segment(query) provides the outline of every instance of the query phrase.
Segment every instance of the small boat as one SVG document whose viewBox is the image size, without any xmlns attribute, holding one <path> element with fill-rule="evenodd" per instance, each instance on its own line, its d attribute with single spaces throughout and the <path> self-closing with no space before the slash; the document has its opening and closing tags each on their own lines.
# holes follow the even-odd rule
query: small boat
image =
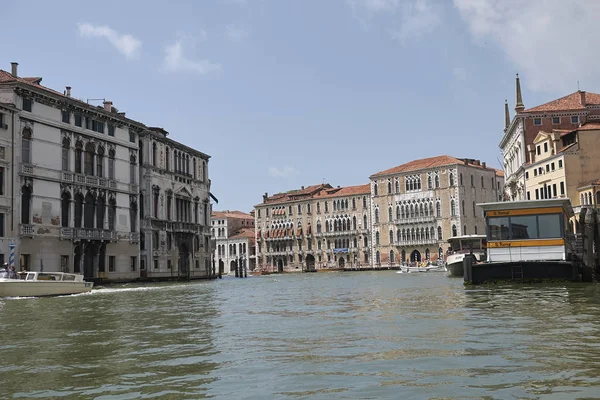
<svg viewBox="0 0 600 400">
<path fill-rule="evenodd" d="M 84 281 L 83 275 L 79 274 L 58 272 L 45 272 L 23 271 L 18 273 L 16 279 L 6 278 L 0 278 L 0 297 L 33 297 L 50 296 L 69 295 L 83 293 L 91 291 L 93 287 L 93 283 Z"/>
<path fill-rule="evenodd" d="M 475 258 L 477 262 L 482 262 L 486 260 L 486 235 L 463 235 L 449 238 L 448 241 L 451 248 L 447 255 L 446 264 L 451 276 L 464 277 L 463 262 L 465 255 L 472 254 Z"/>
<path fill-rule="evenodd" d="M 405 273 L 424 272 L 428 272 L 445 271 L 446 270 L 444 266 L 436 265 L 429 262 L 425 263 L 422 263 L 415 266 L 405 265 L 400 265 L 399 271 L 396 273 Z"/>
</svg>

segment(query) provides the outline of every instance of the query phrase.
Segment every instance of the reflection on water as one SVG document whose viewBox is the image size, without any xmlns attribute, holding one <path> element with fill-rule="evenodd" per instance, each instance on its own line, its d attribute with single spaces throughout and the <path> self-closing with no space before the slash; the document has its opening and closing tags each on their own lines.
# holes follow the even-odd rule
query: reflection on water
<svg viewBox="0 0 600 400">
<path fill-rule="evenodd" d="M 195 399 L 209 397 L 228 399 L 298 398 L 359 399 L 438 398 L 589 398 L 597 396 L 600 377 L 600 287 L 593 285 L 463 287 L 462 282 L 439 274 L 399 274 L 384 272 L 271 275 L 267 276 L 196 283 L 102 289 L 84 295 L 47 299 L 0 299 L 0 335 L 8 340 L 0 341 L 0 383 L 7 398 L 25 397 L 132 398 L 158 397 Z"/>
</svg>

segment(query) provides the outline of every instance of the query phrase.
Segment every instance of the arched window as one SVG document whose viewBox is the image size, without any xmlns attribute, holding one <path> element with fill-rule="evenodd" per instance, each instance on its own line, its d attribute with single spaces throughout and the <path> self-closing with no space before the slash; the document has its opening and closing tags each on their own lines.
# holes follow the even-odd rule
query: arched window
<svg viewBox="0 0 600 400">
<path fill-rule="evenodd" d="M 396 208 L 396 219 L 401 219 L 401 209 L 399 205 L 397 205 Z"/>
<path fill-rule="evenodd" d="M 461 215 L 466 215 L 465 210 L 465 202 L 463 199 L 461 202 Z"/>
<path fill-rule="evenodd" d="M 440 186 L 439 174 L 438 176 L 436 173 L 434 180 L 435 178 L 435 188 L 439 188 Z"/>
<path fill-rule="evenodd" d="M 202 177 L 203 181 L 206 181 L 207 179 L 207 168 L 206 163 L 204 160 L 202 163 Z"/>
<path fill-rule="evenodd" d="M 433 227 L 431 227 L 430 230 L 430 235 L 429 235 L 432 240 L 435 240 L 435 232 Z"/>
<path fill-rule="evenodd" d="M 428 189 L 432 189 L 433 188 L 432 185 L 432 179 L 431 175 L 428 175 L 427 181 L 428 185 Z"/>
<path fill-rule="evenodd" d="M 79 142 L 76 142 L 75 151 L 75 173 L 82 173 L 82 159 L 83 145 L 81 141 L 77 141 Z"/>
<path fill-rule="evenodd" d="M 134 155 L 131 155 L 130 158 L 130 182 L 131 184 L 135 184 L 136 182 L 136 159 Z"/>
<path fill-rule="evenodd" d="M 375 197 L 376 196 L 378 195 L 378 187 L 377 183 L 374 183 L 373 188 Z"/>
<path fill-rule="evenodd" d="M 390 263 L 393 264 L 394 264 L 395 260 L 395 255 L 393 250 L 390 250 L 389 259 L 390 259 Z"/>
<path fill-rule="evenodd" d="M 196 159 L 194 156 L 192 165 L 193 167 L 193 178 L 196 179 L 197 179 L 197 166 Z"/>
<path fill-rule="evenodd" d="M 114 148 L 109 150 L 108 169 L 108 178 L 111 179 L 115 180 L 115 152 Z"/>
<path fill-rule="evenodd" d="M 61 197 L 61 226 L 64 227 L 69 227 L 70 219 L 70 209 L 71 197 L 69 193 L 64 191 Z"/>
<path fill-rule="evenodd" d="M 388 194 L 391 194 L 392 192 L 392 185 L 391 180 L 388 180 L 387 186 L 388 190 Z"/>
<path fill-rule="evenodd" d="M 430 210 L 429 214 L 432 216 L 434 215 L 433 210 L 433 204 L 431 201 L 429 204 L 429 212 Z"/>
<path fill-rule="evenodd" d="M 100 229 L 104 229 L 105 211 L 105 200 L 103 196 L 98 196 L 96 203 L 96 228 Z"/>
<path fill-rule="evenodd" d="M 63 138 L 62 145 L 62 170 L 65 171 L 70 171 L 69 158 L 70 140 L 67 138 Z"/>
<path fill-rule="evenodd" d="M 317 221 L 317 233 L 321 233 L 322 229 L 321 221 Z"/>
<path fill-rule="evenodd" d="M 393 221 L 393 210 L 391 206 L 388 209 L 388 221 L 391 222 Z"/>
<path fill-rule="evenodd" d="M 353 216 L 352 223 L 352 228 L 353 230 L 357 230 L 357 221 L 356 216 Z"/>
<path fill-rule="evenodd" d="M 438 236 L 438 240 L 443 240 L 442 235 L 442 229 L 439 225 L 437 229 Z"/>
<path fill-rule="evenodd" d="M 99 147 L 97 151 L 96 160 L 96 173 L 98 177 L 102 177 L 104 176 L 103 172 L 104 168 L 103 159 L 104 161 L 104 155 L 105 151 L 103 147 Z"/>
<path fill-rule="evenodd" d="M 450 186 L 454 186 L 454 173 L 452 172 L 450 172 L 449 177 L 449 184 Z"/>
<path fill-rule="evenodd" d="M 152 162 L 153 166 L 157 167 L 158 162 L 157 155 L 157 147 L 156 142 L 153 142 L 152 145 Z"/>
<path fill-rule="evenodd" d="M 108 226 L 109 230 L 115 230 L 116 220 L 116 203 L 115 199 L 110 199 L 109 201 L 108 216 Z"/>
<path fill-rule="evenodd" d="M 95 207 L 96 205 L 95 199 L 91 192 L 88 192 L 85 197 L 84 212 L 84 228 L 94 228 Z"/>
<path fill-rule="evenodd" d="M 375 243 L 376 241 L 375 245 L 378 246 L 379 246 L 380 242 L 380 233 L 378 232 L 376 232 L 376 238 Z"/>
<path fill-rule="evenodd" d="M 456 225 L 452 225 L 452 236 L 457 236 L 457 234 L 458 236 L 457 229 Z"/>
<path fill-rule="evenodd" d="M 27 128 L 23 130 L 22 135 L 22 157 L 21 161 L 24 163 L 31 163 L 32 156 L 31 153 L 31 147 L 32 133 L 30 129 Z"/>
<path fill-rule="evenodd" d="M 165 152 L 165 167 L 166 171 L 170 171 L 170 151 L 169 147 L 166 147 Z"/>
<path fill-rule="evenodd" d="M 438 201 L 436 204 L 436 215 L 438 218 L 441 217 L 441 203 Z"/>
<path fill-rule="evenodd" d="M 363 228 L 365 231 L 368 227 L 367 221 L 367 217 L 365 214 L 363 217 Z"/>
<path fill-rule="evenodd" d="M 130 217 L 130 231 L 132 232 L 136 232 L 137 228 L 137 205 L 135 202 L 131 202 L 129 211 Z"/>
<path fill-rule="evenodd" d="M 484 178 L 485 177 L 481 176 L 481 187 L 484 188 Z"/>
<path fill-rule="evenodd" d="M 400 192 L 399 187 L 399 180 L 397 177 L 395 180 L 395 193 L 399 193 Z"/>
<path fill-rule="evenodd" d="M 376 263 L 378 264 L 382 263 L 381 262 L 380 252 L 378 251 L 376 251 Z"/>
<path fill-rule="evenodd" d="M 396 240 L 399 244 L 400 243 L 402 239 L 401 230 L 399 229 L 397 229 L 396 236 Z"/>
<path fill-rule="evenodd" d="M 430 252 L 429 248 L 426 248 L 425 253 L 425 257 L 428 261 L 430 258 Z"/>
<path fill-rule="evenodd" d="M 83 205 L 84 201 L 83 196 L 80 192 L 75 195 L 74 214 L 74 226 L 79 229 L 82 225 L 83 213 Z"/>
<path fill-rule="evenodd" d="M 379 223 L 379 209 L 376 208 L 375 211 L 375 223 Z"/>
<path fill-rule="evenodd" d="M 477 226 L 474 226 L 474 234 L 477 235 L 478 233 Z"/>
<path fill-rule="evenodd" d="M 470 178 L 471 182 L 471 186 L 474 187 L 474 178 L 472 174 L 471 174 Z"/>
<path fill-rule="evenodd" d="M 389 230 L 389 243 L 392 244 L 394 243 L 394 235 L 393 230 Z"/>
<path fill-rule="evenodd" d="M 462 186 L 463 184 L 463 176 L 461 172 L 459 175 L 459 185 Z"/>
<path fill-rule="evenodd" d="M 30 224 L 31 216 L 31 201 L 32 193 L 31 188 L 27 186 L 23 186 L 21 192 L 21 224 Z"/>
<path fill-rule="evenodd" d="M 402 262 L 406 261 L 406 251 L 403 249 L 401 253 L 401 260 Z"/>
<path fill-rule="evenodd" d="M 84 158 L 84 173 L 87 175 L 93 176 L 94 174 L 94 164 L 95 148 L 94 144 L 90 142 L 86 144 Z"/>
<path fill-rule="evenodd" d="M 462 235 L 466 235 L 468 234 L 467 231 L 467 227 L 465 224 L 463 227 Z"/>
<path fill-rule="evenodd" d="M 450 205 L 451 216 L 455 216 L 456 214 L 455 205 L 455 201 L 453 200 L 451 200 Z"/>
</svg>

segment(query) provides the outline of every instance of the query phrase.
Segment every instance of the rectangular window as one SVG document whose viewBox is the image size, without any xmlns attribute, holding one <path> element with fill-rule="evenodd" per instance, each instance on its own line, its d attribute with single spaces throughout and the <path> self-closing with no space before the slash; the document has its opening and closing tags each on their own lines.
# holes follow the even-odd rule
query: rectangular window
<svg viewBox="0 0 600 400">
<path fill-rule="evenodd" d="M 579 122 L 579 116 L 571 116 L 571 123 L 574 124 L 578 124 Z"/>
<path fill-rule="evenodd" d="M 537 237 L 537 232 L 536 215 L 526 215 L 524 216 L 514 216 L 510 217 L 510 230 L 509 235 L 510 239 L 516 240 L 527 239 L 532 239 Z"/>
<path fill-rule="evenodd" d="M 561 181 L 560 184 L 560 194 L 564 196 L 565 194 L 565 186 L 563 181 Z"/>
<path fill-rule="evenodd" d="M 560 119 L 561 121 L 560 117 L 553 117 L 552 119 L 552 123 L 556 125 L 560 124 Z"/>
<path fill-rule="evenodd" d="M 4 120 L 4 114 L 0 113 L 0 128 L 5 129 L 7 129 L 7 127 L 5 127 Z"/>
<path fill-rule="evenodd" d="M 113 158 L 109 158 L 108 163 L 108 178 L 114 180 L 115 178 L 115 161 Z"/>
<path fill-rule="evenodd" d="M 0 213 L 0 237 L 5 237 L 5 215 L 4 213 Z"/>
<path fill-rule="evenodd" d="M 545 166 L 546 172 L 549 172 L 550 170 L 550 165 L 548 164 Z"/>
<path fill-rule="evenodd" d="M 154 268 L 155 270 L 159 269 L 159 261 L 158 259 L 154 259 Z"/>
<path fill-rule="evenodd" d="M 69 256 L 67 255 L 61 255 L 61 271 L 64 272 L 69 272 Z"/>
<path fill-rule="evenodd" d="M 130 259 L 130 267 L 131 271 L 136 271 L 137 267 L 137 257 L 135 256 L 131 256 Z"/>
<path fill-rule="evenodd" d="M 167 269 L 172 269 L 172 261 L 173 260 L 169 259 L 167 261 Z"/>
<path fill-rule="evenodd" d="M 4 189 L 5 187 L 5 171 L 4 167 L 0 167 L 0 195 L 4 195 L 5 191 Z"/>
<path fill-rule="evenodd" d="M 543 125 L 542 124 L 542 122 L 541 118 L 534 118 L 534 125 L 539 126 Z"/>
<path fill-rule="evenodd" d="M 135 143 L 135 133 L 131 131 L 129 133 L 129 140 L 131 143 Z"/>
<path fill-rule="evenodd" d="M 65 110 L 63 110 L 62 113 L 62 122 L 67 124 L 70 123 L 70 112 Z"/>
<path fill-rule="evenodd" d="M 492 217 L 488 219 L 489 225 L 488 240 L 512 240 L 560 238 L 562 235 L 561 214 L 547 214 L 545 215 L 531 215 L 503 217 Z"/>
<path fill-rule="evenodd" d="M 109 272 L 115 272 L 116 270 L 116 256 L 109 256 Z"/>
<path fill-rule="evenodd" d="M 540 145 L 537 145 L 536 148 L 536 154 L 539 155 L 541 154 L 541 149 Z"/>
<path fill-rule="evenodd" d="M 548 144 L 546 141 L 544 144 L 544 151 L 545 153 L 548 152 Z"/>
<path fill-rule="evenodd" d="M 527 171 L 525 174 L 525 178 L 528 179 L 529 179 L 529 174 Z"/>
<path fill-rule="evenodd" d="M 115 135 L 115 126 L 111 124 L 108 124 L 108 135 L 114 137 Z"/>
<path fill-rule="evenodd" d="M 534 177 L 538 175 L 538 170 L 536 169 L 538 168 L 534 169 Z"/>
<path fill-rule="evenodd" d="M 78 114 L 75 114 L 75 125 L 79 127 L 82 127 L 82 116 Z"/>
<path fill-rule="evenodd" d="M 539 198 L 539 189 L 535 189 L 535 199 L 538 200 Z"/>
<path fill-rule="evenodd" d="M 555 169 L 555 164 L 553 161 L 551 164 L 551 170 L 554 171 Z"/>
<path fill-rule="evenodd" d="M 31 112 L 32 110 L 32 100 L 27 98 L 23 98 L 22 105 L 22 109 L 25 111 Z"/>
<path fill-rule="evenodd" d="M 539 233 L 538 238 L 542 239 L 551 238 L 559 238 L 562 236 L 561 223 L 561 214 L 547 214 L 545 215 L 537 215 L 539 229 Z"/>
<path fill-rule="evenodd" d="M 558 197 L 557 192 L 557 185 L 555 184 L 552 185 L 553 197 Z"/>
<path fill-rule="evenodd" d="M 130 164 L 130 182 L 131 184 L 135 184 L 136 182 L 135 175 L 136 169 L 135 164 Z"/>
<path fill-rule="evenodd" d="M 146 270 L 146 268 L 145 259 L 141 259 L 140 262 L 140 270 Z"/>
<path fill-rule="evenodd" d="M 94 120 L 92 120 L 92 124 L 91 128 L 92 130 L 100 133 L 104 133 L 104 124 L 105 123 Z"/>
<path fill-rule="evenodd" d="M 530 200 L 530 193 L 531 192 L 527 191 L 527 200 Z"/>
<path fill-rule="evenodd" d="M 564 161 L 560 160 L 558 162 L 558 168 L 562 168 L 563 166 L 563 162 Z"/>
</svg>

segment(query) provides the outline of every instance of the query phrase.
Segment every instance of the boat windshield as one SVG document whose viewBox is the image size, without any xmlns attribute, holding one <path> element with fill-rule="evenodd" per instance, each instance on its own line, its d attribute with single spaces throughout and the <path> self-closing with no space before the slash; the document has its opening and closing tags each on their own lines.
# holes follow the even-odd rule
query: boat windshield
<svg viewBox="0 0 600 400">
<path fill-rule="evenodd" d="M 462 240 L 453 241 L 451 245 L 453 252 L 463 252 L 473 250 L 482 250 L 482 244 L 481 239 L 460 239 Z"/>
</svg>

